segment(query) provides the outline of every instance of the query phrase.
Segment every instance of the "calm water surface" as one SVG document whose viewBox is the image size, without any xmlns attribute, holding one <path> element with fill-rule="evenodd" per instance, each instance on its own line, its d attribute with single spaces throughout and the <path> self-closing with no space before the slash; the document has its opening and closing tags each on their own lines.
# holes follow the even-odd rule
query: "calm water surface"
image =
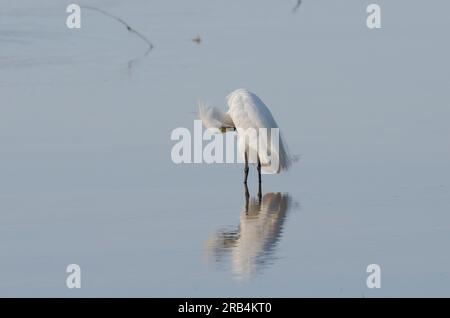
<svg viewBox="0 0 450 318">
<path fill-rule="evenodd" d="M 150 39 L 156 47 L 143 59 L 147 46 L 115 21 L 96 12 L 84 11 L 81 30 L 66 29 L 66 0 L 19 1 L 3 0 L 0 24 L 0 242 L 0 296 L 180 296 L 335 296 L 339 297 L 418 296 L 450 296 L 450 182 L 449 67 L 450 46 L 448 40 L 450 4 L 446 1 L 378 1 L 382 8 L 382 30 L 369 30 L 365 25 L 367 1 L 304 1 L 294 15 L 291 11 L 296 1 L 143 1 L 88 1 L 93 5 L 121 17 Z M 242 183 L 242 165 L 173 164 L 170 157 L 172 129 L 179 127 L 193 128 L 197 99 L 203 99 L 218 107 L 224 107 L 226 94 L 240 86 L 253 90 L 269 105 L 293 153 L 301 158 L 288 174 L 264 176 L 261 201 L 257 197 L 256 169 L 251 168 L 248 196 Z M 82 289 L 66 289 L 66 265 L 78 263 L 82 270 Z M 371 290 L 366 287 L 366 265 L 380 264 L 382 271 L 382 289 Z M 198 35 L 202 40 L 199 45 L 191 40 Z"/>
</svg>

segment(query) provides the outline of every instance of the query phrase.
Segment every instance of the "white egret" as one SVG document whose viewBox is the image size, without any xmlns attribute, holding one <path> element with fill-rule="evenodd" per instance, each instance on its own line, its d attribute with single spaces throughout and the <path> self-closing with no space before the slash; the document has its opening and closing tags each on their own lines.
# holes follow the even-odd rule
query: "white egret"
<svg viewBox="0 0 450 318">
<path fill-rule="evenodd" d="M 229 129 L 233 129 L 237 132 L 238 142 L 242 146 L 237 148 L 244 151 L 245 164 L 244 171 L 244 183 L 247 183 L 249 169 L 249 149 L 257 154 L 257 162 L 250 161 L 252 163 L 257 163 L 257 167 L 259 184 L 261 184 L 261 173 L 266 174 L 273 174 L 278 173 L 289 168 L 291 164 L 291 159 L 286 145 L 280 132 L 277 139 L 271 137 L 271 128 L 279 128 L 269 109 L 257 95 L 245 89 L 237 89 L 227 96 L 228 111 L 224 112 L 216 108 L 206 106 L 203 104 L 199 104 L 199 116 L 206 128 L 219 128 L 223 133 Z M 256 131 L 257 139 L 262 137 L 260 131 L 261 127 L 267 129 L 267 144 L 266 149 L 262 149 L 254 137 L 249 135 L 249 127 Z M 238 154 L 242 157 L 242 153 Z"/>
</svg>

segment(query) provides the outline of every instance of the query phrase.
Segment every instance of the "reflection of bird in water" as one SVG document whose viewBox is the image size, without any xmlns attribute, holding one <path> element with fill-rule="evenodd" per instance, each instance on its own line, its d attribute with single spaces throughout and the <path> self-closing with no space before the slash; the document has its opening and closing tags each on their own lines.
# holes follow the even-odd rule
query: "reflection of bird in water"
<svg viewBox="0 0 450 318">
<path fill-rule="evenodd" d="M 213 239 L 208 240 L 206 249 L 206 253 L 209 260 L 213 260 L 221 264 L 227 256 L 231 256 L 231 268 L 235 275 L 239 279 L 245 279 L 250 278 L 260 270 L 271 263 L 274 259 L 273 255 L 278 241 L 281 237 L 283 224 L 291 203 L 290 197 L 286 194 L 276 193 L 266 193 L 261 200 L 250 198 L 247 187 L 245 185 L 246 198 L 246 202 L 244 210 L 240 217 L 240 226 L 235 230 L 221 231 L 217 233 Z"/>
</svg>

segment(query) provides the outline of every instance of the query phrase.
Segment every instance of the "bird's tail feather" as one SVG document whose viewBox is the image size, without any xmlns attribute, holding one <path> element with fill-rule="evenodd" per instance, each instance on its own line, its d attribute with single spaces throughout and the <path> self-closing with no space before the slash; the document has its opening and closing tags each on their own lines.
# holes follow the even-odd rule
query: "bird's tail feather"
<svg viewBox="0 0 450 318">
<path fill-rule="evenodd" d="M 293 161 L 286 143 L 285 142 L 283 137 L 280 132 L 279 152 L 279 161 L 280 167 L 279 171 L 286 170 L 288 170 L 291 166 Z"/>
<path fill-rule="evenodd" d="M 260 157 L 262 161 L 262 173 L 267 174 L 275 174 L 288 170 L 291 166 L 293 161 L 286 144 L 283 138 L 280 133 L 278 147 L 278 149 L 275 149 L 273 144 L 270 145 L 270 151 L 271 155 L 268 158 L 265 153 L 260 153 Z M 273 166 L 273 160 L 277 159 L 278 163 L 278 166 Z"/>
</svg>

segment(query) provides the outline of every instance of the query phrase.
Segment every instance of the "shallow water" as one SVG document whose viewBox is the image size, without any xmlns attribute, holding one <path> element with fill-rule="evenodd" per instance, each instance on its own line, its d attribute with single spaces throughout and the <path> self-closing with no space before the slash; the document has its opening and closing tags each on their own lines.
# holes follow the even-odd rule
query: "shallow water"
<svg viewBox="0 0 450 318">
<path fill-rule="evenodd" d="M 432 5 L 417 1 L 377 1 L 382 7 L 382 30 L 369 30 L 365 25 L 367 1 L 304 1 L 294 15 L 291 11 L 296 2 L 254 1 L 239 2 L 205 1 L 84 1 L 123 18 L 152 41 L 155 47 L 145 58 L 146 45 L 113 20 L 94 12 L 83 12 L 81 30 L 69 30 L 65 25 L 67 3 L 55 0 L 30 1 L 3 0 L 0 24 L 0 91 L 2 97 L 0 123 L 0 268 L 0 296 L 212 296 L 345 296 L 368 297 L 391 296 L 450 296 L 450 256 L 447 250 L 450 234 L 450 148 L 449 65 L 450 47 L 447 40 L 450 23 L 446 15 L 450 7 L 446 1 L 435 1 Z M 240 164 L 174 164 L 170 159 L 172 130 L 177 127 L 193 128 L 197 100 L 202 99 L 223 108 L 226 94 L 240 86 L 253 90 L 269 105 L 292 151 L 300 160 L 287 174 L 264 176 L 261 204 L 257 198 L 256 169 L 251 166 L 248 204 Z M 82 266 L 82 289 L 66 288 L 66 265 L 74 263 Z M 366 266 L 373 263 L 381 265 L 381 289 L 366 288 Z M 200 45 L 192 41 L 198 34 L 202 40 Z"/>
</svg>

